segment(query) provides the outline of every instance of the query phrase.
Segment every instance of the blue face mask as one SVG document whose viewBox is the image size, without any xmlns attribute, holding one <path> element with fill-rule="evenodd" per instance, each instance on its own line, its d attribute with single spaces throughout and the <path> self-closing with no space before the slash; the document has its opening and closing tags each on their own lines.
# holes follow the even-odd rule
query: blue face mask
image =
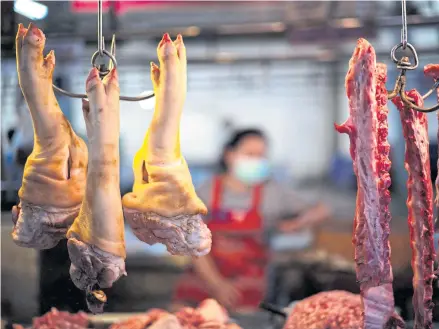
<svg viewBox="0 0 439 329">
<path fill-rule="evenodd" d="M 233 173 L 235 177 L 245 184 L 249 185 L 253 185 L 261 183 L 268 179 L 271 173 L 271 169 L 268 160 L 261 158 L 238 158 L 236 162 L 233 167 Z"/>
</svg>

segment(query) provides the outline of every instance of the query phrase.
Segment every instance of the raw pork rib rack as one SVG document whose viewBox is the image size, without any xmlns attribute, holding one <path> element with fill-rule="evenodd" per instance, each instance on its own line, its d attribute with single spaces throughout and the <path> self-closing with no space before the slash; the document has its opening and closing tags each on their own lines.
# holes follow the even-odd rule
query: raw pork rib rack
<svg viewBox="0 0 439 329">
<path fill-rule="evenodd" d="M 406 80 L 406 71 L 415 69 L 418 65 L 418 57 L 413 46 L 403 41 L 392 49 L 391 56 L 400 72 L 393 90 L 388 92 L 385 87 L 387 71 L 385 64 L 377 64 L 374 48 L 365 40 L 360 38 L 349 64 L 349 70 L 346 77 L 346 89 L 349 102 L 349 117 L 345 123 L 334 126 L 338 132 L 348 134 L 350 141 L 350 151 L 357 180 L 357 197 L 353 236 L 357 277 L 362 295 L 358 296 L 339 291 L 329 291 L 312 296 L 298 303 L 293 309 L 286 322 L 284 329 L 337 329 L 341 328 L 358 329 L 385 329 L 406 327 L 403 321 L 395 312 L 392 285 L 393 277 L 390 259 L 391 251 L 389 241 L 391 216 L 389 208 L 390 199 L 389 187 L 391 183 L 389 172 L 391 164 L 389 158 L 390 146 L 387 140 L 388 130 L 388 114 L 387 103 L 390 98 L 399 110 L 406 145 L 405 164 L 409 177 L 407 184 L 408 192 L 407 207 L 412 252 L 413 282 L 414 291 L 413 302 L 415 314 L 414 329 L 432 329 L 432 285 L 434 278 L 434 265 L 435 253 L 433 235 L 433 189 L 431 180 L 427 118 L 425 113 L 439 110 L 439 64 L 430 64 L 424 67 L 424 74 L 435 81 L 433 86 L 423 97 L 415 90 L 405 92 Z M 395 54 L 397 49 L 408 47 L 414 59 L 413 65 L 406 56 L 397 61 Z M 424 100 L 436 91 L 438 104 L 429 108 L 424 107 Z M 436 205 L 439 209 L 439 176 L 436 181 Z"/>
<path fill-rule="evenodd" d="M 354 221 L 354 234 L 353 241 L 355 248 L 355 258 L 357 274 L 357 280 L 360 284 L 361 294 L 364 311 L 364 328 L 373 329 L 392 328 L 396 318 L 394 310 L 394 302 L 392 285 L 393 277 L 390 261 L 390 246 L 389 241 L 391 216 L 389 211 L 390 195 L 388 189 L 390 185 L 389 171 L 390 167 L 389 154 L 390 147 L 387 141 L 388 128 L 387 121 L 387 92 L 384 85 L 386 78 L 386 67 L 382 64 L 376 64 L 375 52 L 371 45 L 364 39 L 360 39 L 349 64 L 349 69 L 346 79 L 346 89 L 349 100 L 350 115 L 347 121 L 340 126 L 336 125 L 337 131 L 348 134 L 350 138 L 350 151 L 354 164 L 354 171 L 357 177 L 357 196 L 356 211 Z"/>
<path fill-rule="evenodd" d="M 394 97 L 393 101 L 399 110 L 406 144 L 405 165 L 409 175 L 407 183 L 408 193 L 407 205 L 408 209 L 408 219 L 412 251 L 413 285 L 414 291 L 413 302 L 415 313 L 415 328 L 432 328 L 432 310 L 434 306 L 432 299 L 433 290 L 432 285 L 434 277 L 433 270 L 435 254 L 433 236 L 433 193 L 430 166 L 427 117 L 425 113 L 418 112 L 404 106 L 399 97 Z M 406 93 L 414 101 L 417 106 L 423 106 L 423 98 L 415 89 Z"/>
</svg>

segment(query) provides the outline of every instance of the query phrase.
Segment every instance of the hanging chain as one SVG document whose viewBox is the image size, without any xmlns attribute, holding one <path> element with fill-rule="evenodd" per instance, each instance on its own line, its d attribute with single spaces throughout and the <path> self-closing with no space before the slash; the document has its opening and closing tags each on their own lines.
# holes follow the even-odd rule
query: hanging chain
<svg viewBox="0 0 439 329">
<path fill-rule="evenodd" d="M 105 42 L 103 34 L 103 9 L 102 0 L 98 0 L 98 34 L 97 38 L 98 42 L 98 50 L 93 54 L 91 58 L 91 62 L 92 66 L 98 69 L 101 78 L 105 77 L 109 73 L 111 69 L 117 68 L 117 62 L 115 54 L 116 48 L 115 36 L 113 35 L 111 47 L 111 51 L 110 52 L 105 49 Z M 54 90 L 66 96 L 73 98 L 87 98 L 87 94 L 79 94 L 66 91 L 60 88 L 53 84 Z M 119 96 L 120 100 L 129 101 L 140 101 L 148 99 L 154 97 L 154 93 L 143 96 L 136 96 L 132 97 L 128 96 Z M 96 64 L 97 58 L 109 57 L 109 64 L 107 69 L 104 64 L 100 65 Z"/>
<path fill-rule="evenodd" d="M 408 42 L 407 16 L 406 7 L 406 0 L 402 0 L 402 19 L 401 42 L 393 47 L 391 51 L 391 58 L 401 72 L 397 78 L 394 88 L 390 91 L 388 91 L 388 99 L 391 99 L 399 95 L 401 97 L 401 101 L 408 107 L 418 111 L 427 113 L 439 110 L 439 104 L 429 108 L 422 108 L 413 103 L 411 99 L 406 94 L 405 87 L 406 89 L 406 70 L 413 70 L 417 68 L 419 64 L 418 56 L 415 47 Z M 398 60 L 396 56 L 396 53 L 399 49 L 408 50 L 413 58 L 414 62 L 412 65 L 409 58 L 405 56 Z M 424 100 L 432 94 L 439 86 L 439 79 L 437 79 L 430 90 L 422 96 Z"/>
</svg>

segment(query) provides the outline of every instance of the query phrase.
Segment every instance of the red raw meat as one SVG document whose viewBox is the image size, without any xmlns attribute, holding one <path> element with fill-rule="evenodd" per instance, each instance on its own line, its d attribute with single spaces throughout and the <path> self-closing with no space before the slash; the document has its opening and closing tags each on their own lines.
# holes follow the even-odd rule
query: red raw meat
<svg viewBox="0 0 439 329">
<path fill-rule="evenodd" d="M 204 320 L 201 314 L 195 309 L 189 307 L 185 307 L 175 313 L 176 316 L 183 328 L 184 329 L 197 329 L 203 322 L 204 324 Z"/>
<path fill-rule="evenodd" d="M 33 319 L 32 329 L 83 329 L 88 327 L 88 319 L 86 313 L 81 312 L 74 314 L 67 312 L 59 311 L 55 308 L 52 308 L 50 312 L 47 313 L 42 316 Z M 25 329 L 20 325 L 13 325 L 13 329 Z"/>
<path fill-rule="evenodd" d="M 439 79 L 439 64 L 429 64 L 424 67 L 424 74 L 429 77 L 430 77 L 435 81 Z M 439 98 L 439 87 L 437 90 L 438 96 Z"/>
<path fill-rule="evenodd" d="M 390 195 L 388 189 L 391 183 L 389 173 L 391 163 L 389 159 L 390 146 L 387 140 L 388 128 L 387 120 L 388 110 L 386 106 L 387 100 L 387 92 L 385 88 L 386 68 L 384 64 L 376 64 L 376 56 L 373 48 L 365 39 L 359 39 L 355 50 L 349 64 L 349 69 L 346 79 L 346 89 L 349 100 L 350 115 L 346 122 L 341 125 L 335 125 L 336 130 L 341 133 L 348 133 L 350 140 L 350 153 L 353 160 L 354 171 L 357 177 L 357 194 L 356 211 L 354 219 L 353 243 L 355 248 L 355 256 L 357 280 L 360 284 L 361 294 L 364 312 L 363 328 L 374 329 L 393 328 L 396 322 L 401 325 L 402 320 L 394 313 L 394 301 L 392 285 L 393 275 L 390 260 L 390 246 L 389 241 L 391 216 L 389 211 Z"/>
<path fill-rule="evenodd" d="M 135 316 L 131 318 L 111 325 L 108 329 L 145 329 L 149 328 L 154 329 L 172 328 L 179 329 L 243 329 L 235 324 L 226 324 L 229 320 L 228 314 L 223 307 L 218 304 L 218 302 L 212 299 L 206 299 L 201 303 L 197 309 L 186 307 L 177 312 L 175 316 L 161 309 L 152 309 L 142 315 Z M 67 312 L 61 312 L 52 307 L 52 310 L 41 317 L 34 319 L 32 327 L 27 329 L 84 329 L 88 327 L 88 319 L 86 314 L 82 312 L 75 314 L 71 314 Z M 22 325 L 14 325 L 14 329 L 25 329 Z"/>
<path fill-rule="evenodd" d="M 197 309 L 187 307 L 182 309 L 175 314 L 184 329 L 211 329 L 222 328 L 228 322 L 229 318 L 227 313 L 223 307 L 219 303 L 213 299 L 207 299 L 200 303 Z"/>
<path fill-rule="evenodd" d="M 331 291 L 327 292 L 322 292 L 307 298 L 297 303 L 294 307 L 283 329 L 302 329 L 306 328 L 319 329 L 359 329 L 363 328 L 363 315 L 362 304 L 360 296 L 344 291 Z"/>
<path fill-rule="evenodd" d="M 439 80 L 439 64 L 429 64 L 424 67 L 424 74 L 429 77 L 430 77 L 435 81 Z M 435 201 L 436 207 L 439 210 L 439 176 L 438 174 L 435 182 L 436 192 L 436 197 Z M 439 88 L 437 88 L 437 101 L 439 104 Z M 439 142 L 439 128 L 438 130 L 437 137 Z M 439 169 L 439 158 L 437 163 L 438 171 Z M 439 111 L 438 113 L 438 122 L 439 120 Z M 438 217 L 439 215 L 439 211 L 438 212 Z"/>
<path fill-rule="evenodd" d="M 432 310 L 434 306 L 432 299 L 432 285 L 434 277 L 433 268 L 435 255 L 433 235 L 433 192 L 430 167 L 428 131 L 427 117 L 425 113 L 419 112 L 404 106 L 399 96 L 392 100 L 399 110 L 406 144 L 405 161 L 405 167 L 408 172 L 408 179 L 407 183 L 408 195 L 407 203 L 408 211 L 408 221 L 410 232 L 410 238 L 412 250 L 413 286 L 414 290 L 413 303 L 415 314 L 414 329 L 432 329 Z M 423 107 L 423 100 L 420 94 L 415 90 L 410 90 L 406 95 L 418 106 Z"/>
<path fill-rule="evenodd" d="M 180 324 L 182 329 L 241 329 L 239 326 L 226 324 L 229 318 L 227 313 L 214 299 L 207 299 L 201 303 L 197 309 L 186 307 L 181 309 L 174 314 Z M 171 314 L 163 310 L 157 309 L 153 309 L 144 314 L 112 325 L 109 329 L 145 329 L 151 327 L 151 328 L 161 319 Z"/>
</svg>

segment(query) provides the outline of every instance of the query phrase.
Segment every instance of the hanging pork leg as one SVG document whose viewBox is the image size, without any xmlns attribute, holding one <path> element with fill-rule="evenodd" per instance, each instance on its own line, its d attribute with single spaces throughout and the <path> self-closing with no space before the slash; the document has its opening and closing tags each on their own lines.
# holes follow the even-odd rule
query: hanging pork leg
<svg viewBox="0 0 439 329">
<path fill-rule="evenodd" d="M 151 63 L 151 76 L 156 97 L 156 104 L 154 114 L 142 146 L 135 156 L 133 163 L 134 175 L 135 179 L 132 192 L 124 196 L 123 201 L 125 217 L 137 238 L 149 244 L 164 243 L 170 253 L 180 255 L 202 256 L 210 252 L 211 242 L 211 234 L 201 216 L 207 213 L 207 209 L 201 200 L 196 195 L 188 168 L 180 150 L 179 126 L 186 95 L 186 52 L 181 35 L 174 43 L 166 33 L 158 47 L 157 51 L 160 64 L 160 68 Z"/>
<path fill-rule="evenodd" d="M 11 236 L 17 245 L 39 249 L 48 249 L 53 247 L 63 238 L 74 219 L 78 214 L 84 192 L 86 178 L 87 148 L 83 140 L 77 136 L 59 106 L 52 88 L 52 76 L 55 65 L 55 56 L 53 50 L 43 59 L 43 51 L 45 44 L 45 34 L 31 23 L 27 29 L 20 24 L 16 38 L 16 47 L 17 69 L 20 86 L 29 108 L 32 119 L 34 132 L 34 148 L 25 165 L 22 184 L 19 192 L 20 204 L 13 207 L 12 216 L 15 225 Z"/>
<path fill-rule="evenodd" d="M 106 299 L 105 294 L 97 288 L 108 288 L 123 275 L 126 275 L 125 268 L 125 258 L 124 225 L 120 191 L 119 160 L 120 117 L 119 110 L 119 90 L 117 72 L 113 69 L 102 82 L 99 77 L 99 72 L 95 68 L 90 71 L 86 84 L 87 95 L 89 102 L 83 100 L 83 111 L 89 143 L 90 153 L 87 171 L 87 178 L 86 189 L 79 215 L 75 220 L 67 234 L 68 240 L 68 249 L 71 262 L 70 274 L 73 281 L 78 288 L 87 291 L 87 300 L 90 310 L 94 312 L 101 312 Z"/>
<path fill-rule="evenodd" d="M 413 286 L 414 291 L 413 300 L 415 314 L 414 329 L 427 329 L 432 328 L 432 310 L 434 306 L 432 299 L 432 285 L 434 277 L 433 270 L 435 254 L 433 236 L 434 232 L 433 225 L 433 190 L 431 178 L 429 151 L 427 115 L 406 107 L 399 96 L 391 99 L 399 110 L 404 136 L 406 142 L 405 165 L 409 175 L 407 183 L 408 195 L 407 204 L 411 246 L 412 250 Z M 423 99 L 415 89 L 406 93 L 416 106 L 423 107 Z"/>
<path fill-rule="evenodd" d="M 354 234 L 353 241 L 355 249 L 355 256 L 357 279 L 360 284 L 361 294 L 364 311 L 364 321 L 363 328 L 374 329 L 393 328 L 396 324 L 402 322 L 394 312 L 394 301 L 392 285 L 393 277 L 390 259 L 390 249 L 389 240 L 391 219 L 389 210 L 390 196 L 388 189 L 390 185 L 390 179 L 389 172 L 390 168 L 389 153 L 390 147 L 387 141 L 388 128 L 387 123 L 387 92 L 384 85 L 386 78 L 386 67 L 382 64 L 376 64 L 376 56 L 373 48 L 365 39 L 360 39 L 349 64 L 349 69 L 346 79 L 346 89 L 349 100 L 349 107 L 350 115 L 347 121 L 340 126 L 336 125 L 337 131 L 348 134 L 350 138 L 350 152 L 353 160 L 355 173 L 357 177 L 357 201 L 354 222 Z"/>
</svg>

